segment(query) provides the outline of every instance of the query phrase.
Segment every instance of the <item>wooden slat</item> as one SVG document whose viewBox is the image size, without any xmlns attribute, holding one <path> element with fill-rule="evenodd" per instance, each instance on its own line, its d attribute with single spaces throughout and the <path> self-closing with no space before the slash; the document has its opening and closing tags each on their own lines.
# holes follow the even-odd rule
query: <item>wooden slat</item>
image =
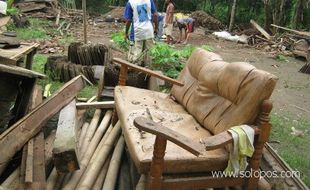
<svg viewBox="0 0 310 190">
<path fill-rule="evenodd" d="M 78 93 L 85 85 L 85 83 L 82 76 L 77 76 L 66 84 L 48 99 L 8 129 L 0 135 L 0 147 L 6 147 L 5 149 L 3 148 L 0 149 L 0 174 L 2 173 L 6 165 L 16 152 L 21 149 L 24 144 L 32 137 L 39 132 L 43 124 L 63 107 L 69 103 Z"/>
<path fill-rule="evenodd" d="M 79 161 L 77 139 L 78 135 L 77 134 L 78 130 L 77 129 L 77 118 L 76 101 L 74 100 L 62 109 L 59 115 L 59 119 L 56 134 L 56 138 L 54 142 L 53 149 L 53 159 L 56 170 L 60 173 L 65 173 L 72 172 L 79 169 Z"/>
<path fill-rule="evenodd" d="M 104 102 L 98 102 L 82 103 L 77 103 L 76 105 L 77 109 L 89 109 L 93 108 L 98 109 L 111 109 L 115 107 L 115 102 L 113 101 L 106 101 Z"/>
<path fill-rule="evenodd" d="M 203 145 L 190 139 L 179 133 L 161 125 L 161 124 L 153 122 L 152 120 L 142 117 L 136 117 L 134 121 L 134 125 L 139 129 L 153 134 L 157 136 L 160 136 L 172 142 L 188 151 L 193 154 L 197 156 L 199 156 L 205 150 Z"/>
<path fill-rule="evenodd" d="M 45 190 L 46 188 L 46 184 L 45 165 L 45 145 L 44 136 L 43 132 L 40 132 L 34 139 L 34 149 L 33 168 L 33 182 L 32 187 L 35 189 L 41 190 Z"/>
<path fill-rule="evenodd" d="M 168 77 L 160 74 L 159 73 L 143 67 L 137 66 L 139 65 L 132 64 L 126 61 L 119 58 L 115 58 L 114 57 L 113 62 L 123 65 L 125 65 L 130 68 L 134 69 L 138 71 L 140 71 L 153 76 L 161 79 L 170 83 L 174 85 L 183 86 L 185 85 L 183 83 L 179 81 Z"/>
<path fill-rule="evenodd" d="M 32 78 L 38 78 L 43 79 L 47 76 L 40 73 L 30 70 L 20 67 L 12 65 L 11 66 L 2 64 L 0 64 L 0 72 L 3 72 L 12 74 L 25 77 Z"/>
</svg>

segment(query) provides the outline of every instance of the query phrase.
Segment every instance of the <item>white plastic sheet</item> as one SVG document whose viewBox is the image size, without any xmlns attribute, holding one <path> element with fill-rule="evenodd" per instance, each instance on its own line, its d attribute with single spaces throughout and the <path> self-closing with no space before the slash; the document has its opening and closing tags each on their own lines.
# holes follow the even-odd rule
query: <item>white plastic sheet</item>
<svg viewBox="0 0 310 190">
<path fill-rule="evenodd" d="M 0 1 L 0 13 L 6 15 L 7 5 L 7 3 L 2 1 Z"/>
</svg>

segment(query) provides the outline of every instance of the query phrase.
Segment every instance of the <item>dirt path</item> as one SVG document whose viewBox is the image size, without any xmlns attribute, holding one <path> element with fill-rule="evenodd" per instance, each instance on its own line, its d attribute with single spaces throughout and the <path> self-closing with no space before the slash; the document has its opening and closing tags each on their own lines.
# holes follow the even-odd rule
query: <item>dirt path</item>
<svg viewBox="0 0 310 190">
<path fill-rule="evenodd" d="M 271 98 L 274 103 L 274 108 L 273 112 L 284 116 L 288 116 L 297 120 L 302 119 L 310 119 L 310 75 L 297 72 L 305 62 L 287 56 L 287 61 L 280 61 L 276 60 L 269 54 L 262 50 L 258 50 L 249 46 L 223 40 L 217 39 L 211 35 L 206 36 L 201 29 L 197 29 L 193 35 L 189 43 L 198 46 L 207 44 L 213 48 L 215 53 L 217 53 L 222 56 L 225 61 L 232 62 L 248 62 L 260 69 L 270 72 L 279 77 L 279 80 L 275 90 Z M 108 23 L 102 22 L 88 27 L 89 42 L 98 43 L 110 44 L 111 37 L 111 33 L 125 29 L 123 24 Z M 74 33 L 78 38 L 82 38 L 82 26 L 77 26 Z M 174 29 L 174 36 L 177 36 L 177 29 Z M 178 45 L 177 48 L 178 48 L 183 45 Z"/>
</svg>

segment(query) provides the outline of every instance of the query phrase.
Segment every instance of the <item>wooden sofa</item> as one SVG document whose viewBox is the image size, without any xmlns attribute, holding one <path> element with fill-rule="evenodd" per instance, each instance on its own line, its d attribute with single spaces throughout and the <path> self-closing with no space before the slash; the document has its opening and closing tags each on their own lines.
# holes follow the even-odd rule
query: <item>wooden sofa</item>
<svg viewBox="0 0 310 190">
<path fill-rule="evenodd" d="M 114 91 L 117 114 L 121 122 L 122 129 L 130 155 L 139 173 L 147 175 L 147 189 L 200 189 L 210 187 L 220 187 L 242 185 L 248 189 L 257 189 L 258 177 L 245 178 L 233 177 L 214 178 L 211 174 L 212 171 L 222 171 L 226 168 L 229 157 L 229 153 L 225 147 L 228 143 L 232 143 L 232 138 L 227 130 L 233 126 L 244 124 L 252 125 L 255 129 L 256 134 L 254 143 L 255 151 L 249 162 L 248 170 L 256 171 L 258 170 L 264 144 L 268 139 L 271 125 L 269 123 L 269 114 L 273 106 L 268 100 L 276 84 L 277 77 L 264 71 L 260 70 L 249 64 L 242 62 L 230 63 L 224 62 L 219 55 L 198 48 L 192 54 L 177 81 L 157 74 L 148 70 L 118 59 L 114 59 L 115 63 L 121 64 L 121 70 L 119 84 Z M 125 86 L 126 73 L 130 67 L 154 75 L 174 84 L 170 94 Z"/>
</svg>

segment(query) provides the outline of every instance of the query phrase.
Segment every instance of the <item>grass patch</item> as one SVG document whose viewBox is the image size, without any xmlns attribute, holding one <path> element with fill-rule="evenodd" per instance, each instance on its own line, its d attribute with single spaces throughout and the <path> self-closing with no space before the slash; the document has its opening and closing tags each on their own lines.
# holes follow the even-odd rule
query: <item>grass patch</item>
<svg viewBox="0 0 310 190">
<path fill-rule="evenodd" d="M 47 34 L 54 31 L 54 29 L 51 30 L 51 21 L 48 21 L 43 19 L 33 18 L 29 18 L 30 26 L 25 28 L 18 28 L 13 24 L 8 25 L 8 31 L 14 31 L 17 33 L 17 37 L 22 40 L 37 39 L 50 39 L 50 36 Z"/>
<path fill-rule="evenodd" d="M 281 116 L 276 114 L 272 114 L 271 120 L 272 128 L 270 140 L 273 141 L 279 141 L 279 143 L 272 143 L 272 145 L 278 152 L 283 159 L 290 165 L 293 170 L 299 170 L 302 174 L 302 179 L 306 184 L 306 185 L 310 186 L 310 161 L 309 163 L 310 157 L 310 140 L 309 142 L 310 136 L 309 132 L 310 126 L 310 120 L 308 119 L 295 120 L 290 117 Z M 296 129 L 304 132 L 304 136 L 295 136 L 291 134 L 291 127 L 295 127 Z"/>
</svg>

